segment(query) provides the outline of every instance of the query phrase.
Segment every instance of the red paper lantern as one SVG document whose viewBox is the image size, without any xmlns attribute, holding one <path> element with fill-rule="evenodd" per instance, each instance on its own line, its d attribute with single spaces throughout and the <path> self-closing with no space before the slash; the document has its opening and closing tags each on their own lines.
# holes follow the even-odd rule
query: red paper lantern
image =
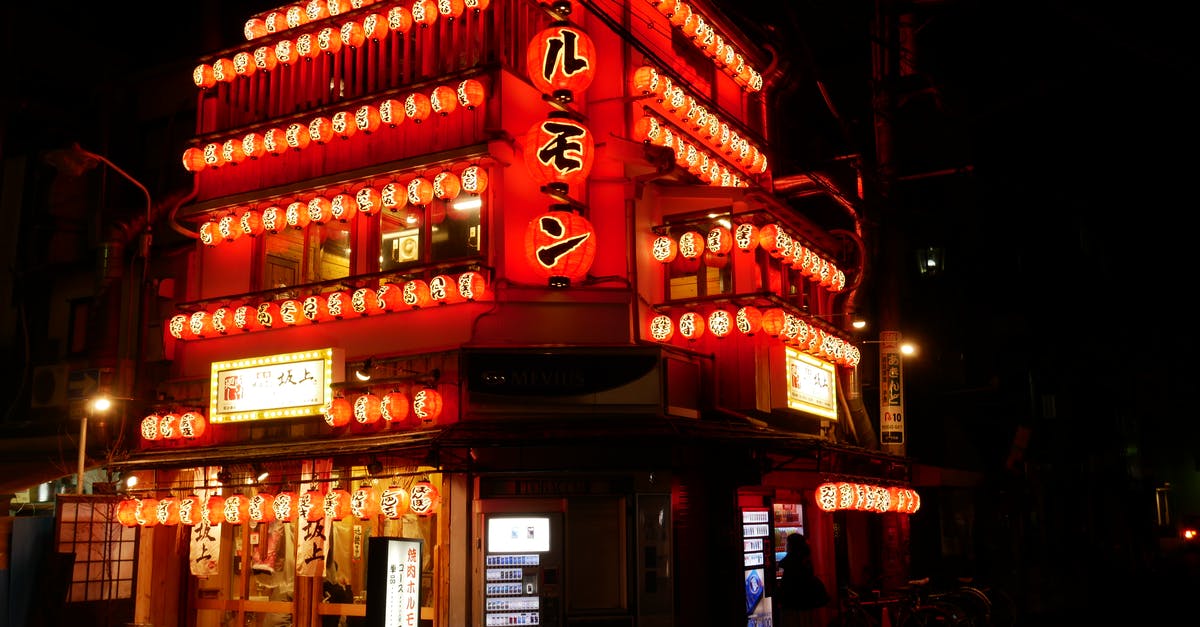
<svg viewBox="0 0 1200 627">
<path fill-rule="evenodd" d="M 663 83 L 658 72 L 655 68 L 647 66 L 641 66 L 634 71 L 632 77 L 632 87 L 642 95 L 651 95 L 659 93 L 663 87 Z"/>
<path fill-rule="evenodd" d="M 648 335 L 654 340 L 660 342 L 667 342 L 671 340 L 674 334 L 674 324 L 670 316 L 659 314 L 650 318 L 647 329 Z"/>
<path fill-rule="evenodd" d="M 303 304 L 301 300 L 293 298 L 285 298 L 278 301 L 278 320 L 284 325 L 290 327 L 304 325 L 310 323 L 309 319 L 304 316 L 303 309 Z"/>
<path fill-rule="evenodd" d="M 308 131 L 310 139 L 318 144 L 325 144 L 332 140 L 335 136 L 331 118 L 323 116 L 319 116 L 310 121 L 308 127 Z"/>
<path fill-rule="evenodd" d="M 716 338 L 723 338 L 729 335 L 734 329 L 733 315 L 723 309 L 717 309 L 710 313 L 707 319 L 707 328 Z"/>
<path fill-rule="evenodd" d="M 355 135 L 359 130 L 356 124 L 353 112 L 345 111 L 338 111 L 330 118 L 333 134 L 338 137 L 344 140 L 349 139 Z"/>
<path fill-rule="evenodd" d="M 437 21 L 438 16 L 437 3 L 432 0 L 416 0 L 412 6 L 412 22 L 422 28 L 427 28 Z"/>
<path fill-rule="evenodd" d="M 409 511 L 409 493 L 404 489 L 397 486 L 390 486 L 382 491 L 380 498 L 380 513 L 389 519 L 399 519 Z"/>
<path fill-rule="evenodd" d="M 442 305 L 458 303 L 464 300 L 459 293 L 456 280 L 451 275 L 437 275 L 430 280 L 428 284 L 430 289 L 430 299 Z"/>
<path fill-rule="evenodd" d="M 116 517 L 119 523 L 126 527 L 135 527 L 138 525 L 137 518 L 137 510 L 140 506 L 140 499 L 128 498 L 122 500 L 118 505 L 116 513 Z"/>
<path fill-rule="evenodd" d="M 455 90 L 456 97 L 459 103 L 467 109 L 472 110 L 482 105 L 486 99 L 486 94 L 484 86 L 480 81 L 473 79 L 467 79 L 460 82 Z"/>
<path fill-rule="evenodd" d="M 740 307 L 735 316 L 735 323 L 739 331 L 748 336 L 752 336 L 762 330 L 763 314 L 758 308 L 751 306 Z"/>
<path fill-rule="evenodd" d="M 330 200 L 330 211 L 332 219 L 342 223 L 348 222 L 356 216 L 358 211 L 358 203 L 354 196 L 346 193 L 341 193 L 334 196 Z"/>
<path fill-rule="evenodd" d="M 354 48 L 362 47 L 366 40 L 366 35 L 361 23 L 350 21 L 343 24 L 340 31 L 340 40 L 342 44 Z"/>
<path fill-rule="evenodd" d="M 275 499 L 273 495 L 263 492 L 259 492 L 249 498 L 248 510 L 248 514 L 251 521 L 256 522 L 271 522 L 276 520 L 276 514 L 273 507 Z"/>
<path fill-rule="evenodd" d="M 436 487 L 430 481 L 417 481 L 413 486 L 409 496 L 409 505 L 412 512 L 420 516 L 426 516 L 436 514 L 440 505 L 440 495 Z"/>
<path fill-rule="evenodd" d="M 396 283 L 385 283 L 380 285 L 376 290 L 376 295 L 380 306 L 384 311 L 391 312 L 403 311 L 409 309 L 404 301 L 402 284 Z"/>
<path fill-rule="evenodd" d="M 378 109 L 380 117 L 382 123 L 394 128 L 401 125 L 406 118 L 404 103 L 395 99 L 385 99 L 380 105 Z"/>
<path fill-rule="evenodd" d="M 330 17 L 329 4 L 328 0 L 309 0 L 304 9 L 307 17 L 307 22 L 315 22 L 325 18 Z"/>
<path fill-rule="evenodd" d="M 216 82 L 212 66 L 208 64 L 198 64 L 193 71 L 193 81 L 196 86 L 201 89 L 207 89 L 213 87 Z"/>
<path fill-rule="evenodd" d="M 591 131 L 581 123 L 552 113 L 551 117 L 535 124 L 525 136 L 524 159 L 531 177 L 540 185 L 547 185 L 565 191 L 566 186 L 583 182 L 590 172 L 594 159 L 594 141 Z"/>
<path fill-rule="evenodd" d="M 490 3 L 490 0 L 464 0 L 464 5 L 475 13 L 478 13 L 488 7 Z"/>
<path fill-rule="evenodd" d="M 419 124 L 428 118 L 432 111 L 432 106 L 430 98 L 424 94 L 417 92 L 413 92 L 407 96 L 404 102 L 404 109 L 405 115 L 415 123 Z"/>
<path fill-rule="evenodd" d="M 324 496 L 322 505 L 323 513 L 334 520 L 341 520 L 351 514 L 351 495 L 347 490 L 339 489 L 329 490 Z"/>
<path fill-rule="evenodd" d="M 235 327 L 245 332 L 258 331 L 264 329 L 258 318 L 258 306 L 242 305 L 235 308 L 233 312 L 233 320 Z"/>
<path fill-rule="evenodd" d="M 381 400 L 380 409 L 381 416 L 385 422 L 402 426 L 412 426 L 409 420 L 410 408 L 410 400 L 404 392 L 394 391 L 383 396 Z"/>
<path fill-rule="evenodd" d="M 272 205 L 263 210 L 261 215 L 263 231 L 273 234 L 276 234 L 286 226 L 286 210 L 278 206 Z"/>
<path fill-rule="evenodd" d="M 156 509 L 156 516 L 158 523 L 167 526 L 176 526 L 180 523 L 179 512 L 179 500 L 173 497 L 165 497 L 158 501 Z"/>
<path fill-rule="evenodd" d="M 300 55 L 300 58 L 306 61 L 311 61 L 316 58 L 321 53 L 321 49 L 318 45 L 315 36 L 311 33 L 305 33 L 296 38 L 296 54 Z"/>
<path fill-rule="evenodd" d="M 241 227 L 240 217 L 235 215 L 225 215 L 218 222 L 218 231 L 223 239 L 227 242 L 233 242 L 242 236 L 245 233 Z"/>
<path fill-rule="evenodd" d="M 381 210 L 382 206 L 382 197 L 380 191 L 372 187 L 363 187 L 356 192 L 354 196 L 358 212 L 363 215 L 368 216 L 373 216 Z"/>
<path fill-rule="evenodd" d="M 790 237 L 786 233 L 778 224 L 769 224 L 759 229 L 759 245 L 774 258 L 778 258 L 782 257 L 784 245 L 790 241 Z"/>
<path fill-rule="evenodd" d="M 584 31 L 569 25 L 557 24 L 543 30 L 533 37 L 527 50 L 527 67 L 531 83 L 542 93 L 564 101 L 570 101 L 574 94 L 580 93 L 590 85 L 594 76 L 595 45 Z"/>
<path fill-rule="evenodd" d="M 301 312 L 304 318 L 311 323 L 318 323 L 330 321 L 334 319 L 328 308 L 328 297 L 324 294 L 317 294 L 305 297 L 301 302 Z"/>
<path fill-rule="evenodd" d="M 225 500 L 222 496 L 216 495 L 211 495 L 200 509 L 200 521 L 205 524 L 212 526 L 219 525 L 225 522 L 224 517 L 224 508 Z"/>
<path fill-rule="evenodd" d="M 377 13 L 370 13 L 363 18 L 362 23 L 362 28 L 365 36 L 373 42 L 377 42 L 387 37 L 389 31 L 388 26 L 388 21 L 386 17 Z"/>
<path fill-rule="evenodd" d="M 211 317 L 213 327 L 217 334 L 226 335 L 233 327 L 233 320 L 234 310 L 229 307 L 219 307 L 212 312 Z"/>
<path fill-rule="evenodd" d="M 382 207 L 396 213 L 408 205 L 408 201 L 407 186 L 396 182 L 390 182 L 383 186 L 380 191 L 381 203 Z"/>
<path fill-rule="evenodd" d="M 263 330 L 269 330 L 277 328 L 281 328 L 284 324 L 280 316 L 280 306 L 278 302 L 266 302 L 258 304 L 255 314 L 258 326 Z"/>
<path fill-rule="evenodd" d="M 229 83 L 235 80 L 237 76 L 232 59 L 220 58 L 213 63 L 213 74 L 216 81 Z"/>
<path fill-rule="evenodd" d="M 203 415 L 197 411 L 187 411 L 180 415 L 179 422 L 179 431 L 181 436 L 185 439 L 198 439 L 203 435 L 207 428 L 207 424 Z"/>
<path fill-rule="evenodd" d="M 709 251 L 719 256 L 723 256 L 729 253 L 733 246 L 733 238 L 731 232 L 723 226 L 717 226 L 709 231 L 706 241 L 706 246 Z"/>
<path fill-rule="evenodd" d="M 158 500 L 153 498 L 140 499 L 139 506 L 135 513 L 135 518 L 138 524 L 144 527 L 154 527 L 158 525 L 157 509 L 158 505 Z"/>
<path fill-rule="evenodd" d="M 165 414 L 160 418 L 158 431 L 160 438 L 167 440 L 179 439 L 181 435 L 178 429 L 179 415 L 173 412 Z"/>
<path fill-rule="evenodd" d="M 222 510 L 225 522 L 236 525 L 242 524 L 249 521 L 249 498 L 242 494 L 234 494 L 225 498 Z"/>
<path fill-rule="evenodd" d="M 326 308 L 331 319 L 342 319 L 352 311 L 351 306 L 351 295 L 349 291 L 343 290 L 326 293 Z"/>
<path fill-rule="evenodd" d="M 317 49 L 330 55 L 338 53 L 343 48 L 343 42 L 340 28 L 326 27 L 319 30 L 316 34 L 315 42 Z"/>
<path fill-rule="evenodd" d="M 167 324 L 168 332 L 174 338 L 180 340 L 188 340 L 195 339 L 195 335 L 190 331 L 190 315 L 184 314 L 176 314 L 169 319 Z"/>
<path fill-rule="evenodd" d="M 157 414 L 151 414 L 142 419 L 140 429 L 143 440 L 152 441 L 159 439 L 158 425 L 161 420 L 161 416 Z"/>
<path fill-rule="evenodd" d="M 233 68 L 236 75 L 244 78 L 252 76 L 258 69 L 252 53 L 243 51 L 237 53 L 233 58 Z"/>
<path fill-rule="evenodd" d="M 271 128 L 263 132 L 263 146 L 265 151 L 269 154 L 275 156 L 283 154 L 288 148 L 286 133 L 285 129 L 275 128 Z"/>
<path fill-rule="evenodd" d="M 687 231 L 679 236 L 679 254 L 686 259 L 692 260 L 699 259 L 704 252 L 706 243 L 704 237 L 697 232 L 693 231 Z"/>
<path fill-rule="evenodd" d="M 814 499 L 819 509 L 826 512 L 832 512 L 837 510 L 838 500 L 838 488 L 836 484 L 832 483 L 825 483 L 818 486 L 814 492 Z"/>
<path fill-rule="evenodd" d="M 465 7 L 463 0 L 436 0 L 436 4 L 438 12 L 441 16 L 451 21 L 461 16 L 464 11 Z"/>
<path fill-rule="evenodd" d="M 372 105 L 362 105 L 354 111 L 354 123 L 356 128 L 367 135 L 377 131 L 381 123 L 381 119 L 379 109 Z"/>
<path fill-rule="evenodd" d="M 472 195 L 479 195 L 486 189 L 488 182 L 488 176 L 486 170 L 477 165 L 471 165 L 464 168 L 459 174 L 462 191 Z"/>
<path fill-rule="evenodd" d="M 262 46 L 255 49 L 253 56 L 254 62 L 258 70 L 269 72 L 273 70 L 277 67 L 278 61 L 274 47 L 270 46 Z"/>
<path fill-rule="evenodd" d="M 299 500 L 296 493 L 284 491 L 276 495 L 272 504 L 272 508 L 276 521 L 289 522 L 294 520 L 296 516 Z"/>
<path fill-rule="evenodd" d="M 262 234 L 264 230 L 263 220 L 260 212 L 256 210 L 251 209 L 244 212 L 239 219 L 239 225 L 244 233 L 254 237 Z"/>
<path fill-rule="evenodd" d="M 762 330 L 772 337 L 778 337 L 784 330 L 786 318 L 785 312 L 779 308 L 771 308 L 762 313 Z"/>
<path fill-rule="evenodd" d="M 204 509 L 200 501 L 200 498 L 194 495 L 190 495 L 180 499 L 178 512 L 180 524 L 191 526 L 196 524 L 202 521 L 202 509 Z"/>
<path fill-rule="evenodd" d="M 433 184 L 430 180 L 423 177 L 416 177 L 407 184 L 406 193 L 407 203 L 419 207 L 423 207 L 431 203 L 434 195 L 434 188 Z"/>
<path fill-rule="evenodd" d="M 483 297 L 486 291 L 486 281 L 483 275 L 477 272 L 470 271 L 462 274 L 457 278 L 456 285 L 458 293 L 462 300 L 472 302 Z"/>
<path fill-rule="evenodd" d="M 444 200 L 452 200 L 457 198 L 462 188 L 461 182 L 457 175 L 449 171 L 443 171 L 434 176 L 432 183 L 434 196 L 439 199 Z"/>
<path fill-rule="evenodd" d="M 412 400 L 412 407 L 414 416 L 419 419 L 422 425 L 430 425 L 437 424 L 437 420 L 441 416 L 443 405 L 442 397 L 438 391 L 432 388 L 423 388 L 414 393 Z"/>
<path fill-rule="evenodd" d="M 207 166 L 205 159 L 203 150 L 196 147 L 189 147 L 184 152 L 182 158 L 183 165 L 186 171 L 193 173 L 203 171 Z"/>
<path fill-rule="evenodd" d="M 377 422 L 381 419 L 381 398 L 369 392 L 356 397 L 353 407 L 353 414 L 356 422 L 360 424 L 373 424 Z"/>
<path fill-rule="evenodd" d="M 376 291 L 370 288 L 364 287 L 357 289 L 351 293 L 350 304 L 350 310 L 361 316 L 365 316 L 378 314 L 384 311 L 380 304 Z"/>
<path fill-rule="evenodd" d="M 374 518 L 379 513 L 380 501 L 379 493 L 373 487 L 367 486 L 363 486 L 353 492 L 350 501 L 350 509 L 352 515 L 362 520 L 369 520 Z"/>
<path fill-rule="evenodd" d="M 284 130 L 284 137 L 286 145 L 293 150 L 302 150 L 308 147 L 312 139 L 308 125 L 297 123 L 293 123 L 286 126 Z"/>
<path fill-rule="evenodd" d="M 396 5 L 390 8 L 387 13 L 388 29 L 404 34 L 408 33 L 412 26 L 413 20 L 410 10 L 403 6 Z"/>
<path fill-rule="evenodd" d="M 218 168 L 224 164 L 223 155 L 223 148 L 221 143 L 211 142 L 204 146 L 203 151 L 205 163 L 208 168 Z"/>
<path fill-rule="evenodd" d="M 674 239 L 668 236 L 663 235 L 657 237 L 652 241 L 651 250 L 652 257 L 657 261 L 664 263 L 671 263 L 675 259 L 678 252 L 678 245 Z"/>
<path fill-rule="evenodd" d="M 534 269 L 547 278 L 551 287 L 567 287 L 572 282 L 585 277 L 593 262 L 596 248 L 594 227 L 583 217 L 573 212 L 561 211 L 550 211 L 535 218 L 530 222 L 526 232 L 525 243 L 525 254 Z"/>
<path fill-rule="evenodd" d="M 704 317 L 697 313 L 693 312 L 687 312 L 682 315 L 679 320 L 678 327 L 681 335 L 690 341 L 695 341 L 702 337 L 705 331 L 705 326 Z"/>
<path fill-rule="evenodd" d="M 424 281 L 420 279 L 414 279 L 404 283 L 403 288 L 403 297 L 405 304 L 413 309 L 417 309 L 428 307 L 432 302 L 431 294 L 428 284 Z"/>
<path fill-rule="evenodd" d="M 307 206 L 307 213 L 310 223 L 324 224 L 333 220 L 332 202 L 329 198 L 322 196 L 316 196 L 308 201 Z"/>
<path fill-rule="evenodd" d="M 443 117 L 451 113 L 457 108 L 458 100 L 456 92 L 454 88 L 445 85 L 435 87 L 430 94 L 430 104 L 432 111 Z"/>
<path fill-rule="evenodd" d="M 351 402 L 340 396 L 330 400 L 328 405 L 325 406 L 325 423 L 336 429 L 350 424 L 350 417 L 354 415 L 354 407 L 349 404 Z"/>
</svg>

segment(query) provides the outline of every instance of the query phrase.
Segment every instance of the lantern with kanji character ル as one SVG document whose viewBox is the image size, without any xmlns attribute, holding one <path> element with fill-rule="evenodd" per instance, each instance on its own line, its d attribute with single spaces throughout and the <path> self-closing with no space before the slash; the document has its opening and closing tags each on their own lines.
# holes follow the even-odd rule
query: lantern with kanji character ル
<svg viewBox="0 0 1200 627">
<path fill-rule="evenodd" d="M 647 331 L 651 339 L 660 342 L 667 342 L 671 340 L 674 334 L 674 323 L 668 315 L 662 314 L 658 314 L 651 317 L 647 326 Z"/>
<path fill-rule="evenodd" d="M 525 253 L 533 269 L 547 278 L 550 287 L 565 287 L 587 275 L 594 259 L 596 247 L 594 226 L 582 216 L 573 212 L 552 210 L 534 218 L 527 228 L 525 240 Z"/>
<path fill-rule="evenodd" d="M 360 424 L 373 424 L 379 421 L 381 417 L 381 400 L 379 396 L 368 392 L 357 397 L 354 402 L 353 409 L 353 413 L 355 421 Z"/>
<path fill-rule="evenodd" d="M 443 403 L 441 394 L 435 388 L 427 387 L 419 390 L 413 394 L 412 405 L 413 415 L 425 426 L 436 424 L 442 413 Z"/>
<path fill-rule="evenodd" d="M 560 112 L 554 112 L 546 119 L 534 124 L 524 138 L 524 160 L 532 179 L 540 185 L 564 192 L 572 185 L 580 184 L 587 178 L 593 164 L 595 151 L 593 134 L 588 127 Z"/>
<path fill-rule="evenodd" d="M 335 520 L 341 520 L 351 514 L 351 495 L 347 490 L 341 489 L 331 489 L 323 497 L 322 507 L 325 515 Z"/>
<path fill-rule="evenodd" d="M 338 428 L 346 426 L 349 422 L 353 414 L 353 408 L 350 402 L 343 397 L 334 397 L 325 407 L 323 413 L 326 422 L 330 427 Z"/>
<path fill-rule="evenodd" d="M 364 485 L 353 492 L 350 501 L 350 509 L 353 516 L 362 520 L 368 520 L 374 518 L 379 512 L 380 500 L 380 496 L 377 490 L 373 487 Z"/>
<path fill-rule="evenodd" d="M 398 519 L 408 512 L 409 506 L 409 492 L 400 486 L 390 486 L 382 491 L 380 498 L 379 512 L 389 519 Z"/>
<path fill-rule="evenodd" d="M 436 514 L 440 505 L 440 494 L 436 487 L 429 481 L 419 481 L 413 484 L 409 497 L 409 507 L 412 512 L 420 516 L 426 516 Z"/>
<path fill-rule="evenodd" d="M 539 91 L 561 102 L 571 102 L 576 94 L 586 89 L 593 81 L 596 52 L 593 42 L 583 31 L 565 23 L 556 23 L 536 34 L 532 39 L 527 50 L 527 67 L 530 80 Z"/>
</svg>

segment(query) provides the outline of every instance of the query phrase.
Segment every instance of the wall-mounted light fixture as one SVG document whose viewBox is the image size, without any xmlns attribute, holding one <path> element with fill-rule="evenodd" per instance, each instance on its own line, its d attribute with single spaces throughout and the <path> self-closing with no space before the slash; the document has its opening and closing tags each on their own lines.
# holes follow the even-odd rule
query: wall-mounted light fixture
<svg viewBox="0 0 1200 627">
<path fill-rule="evenodd" d="M 363 363 L 361 367 L 355 371 L 355 376 L 357 380 L 365 382 L 371 380 L 373 372 L 374 362 L 373 357 L 368 357 Z"/>
</svg>

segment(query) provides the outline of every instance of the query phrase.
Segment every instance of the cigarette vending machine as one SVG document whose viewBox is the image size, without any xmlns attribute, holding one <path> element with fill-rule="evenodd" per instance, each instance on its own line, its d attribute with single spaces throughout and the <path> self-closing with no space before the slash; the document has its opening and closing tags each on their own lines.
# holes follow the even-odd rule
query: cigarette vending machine
<svg viewBox="0 0 1200 627">
<path fill-rule="evenodd" d="M 556 513 L 534 514 L 505 513 L 485 515 L 484 585 L 483 590 L 484 626 L 535 625 L 558 627 L 561 623 L 561 515 Z"/>
</svg>

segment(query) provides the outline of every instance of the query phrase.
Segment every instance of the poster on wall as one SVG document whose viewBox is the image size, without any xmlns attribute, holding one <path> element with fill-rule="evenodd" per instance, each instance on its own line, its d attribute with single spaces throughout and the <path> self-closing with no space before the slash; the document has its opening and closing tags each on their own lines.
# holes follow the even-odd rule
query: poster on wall
<svg viewBox="0 0 1200 627">
<path fill-rule="evenodd" d="M 773 627 L 772 598 L 766 594 L 765 576 L 767 565 L 767 552 L 770 548 L 771 536 L 771 511 L 766 508 L 742 508 L 744 589 L 747 618 L 747 627 Z"/>
<path fill-rule="evenodd" d="M 390 537 L 370 537 L 368 541 L 368 556 L 366 624 L 370 627 L 418 627 L 420 623 L 421 599 L 421 567 L 423 547 L 423 540 L 418 538 Z"/>
</svg>

